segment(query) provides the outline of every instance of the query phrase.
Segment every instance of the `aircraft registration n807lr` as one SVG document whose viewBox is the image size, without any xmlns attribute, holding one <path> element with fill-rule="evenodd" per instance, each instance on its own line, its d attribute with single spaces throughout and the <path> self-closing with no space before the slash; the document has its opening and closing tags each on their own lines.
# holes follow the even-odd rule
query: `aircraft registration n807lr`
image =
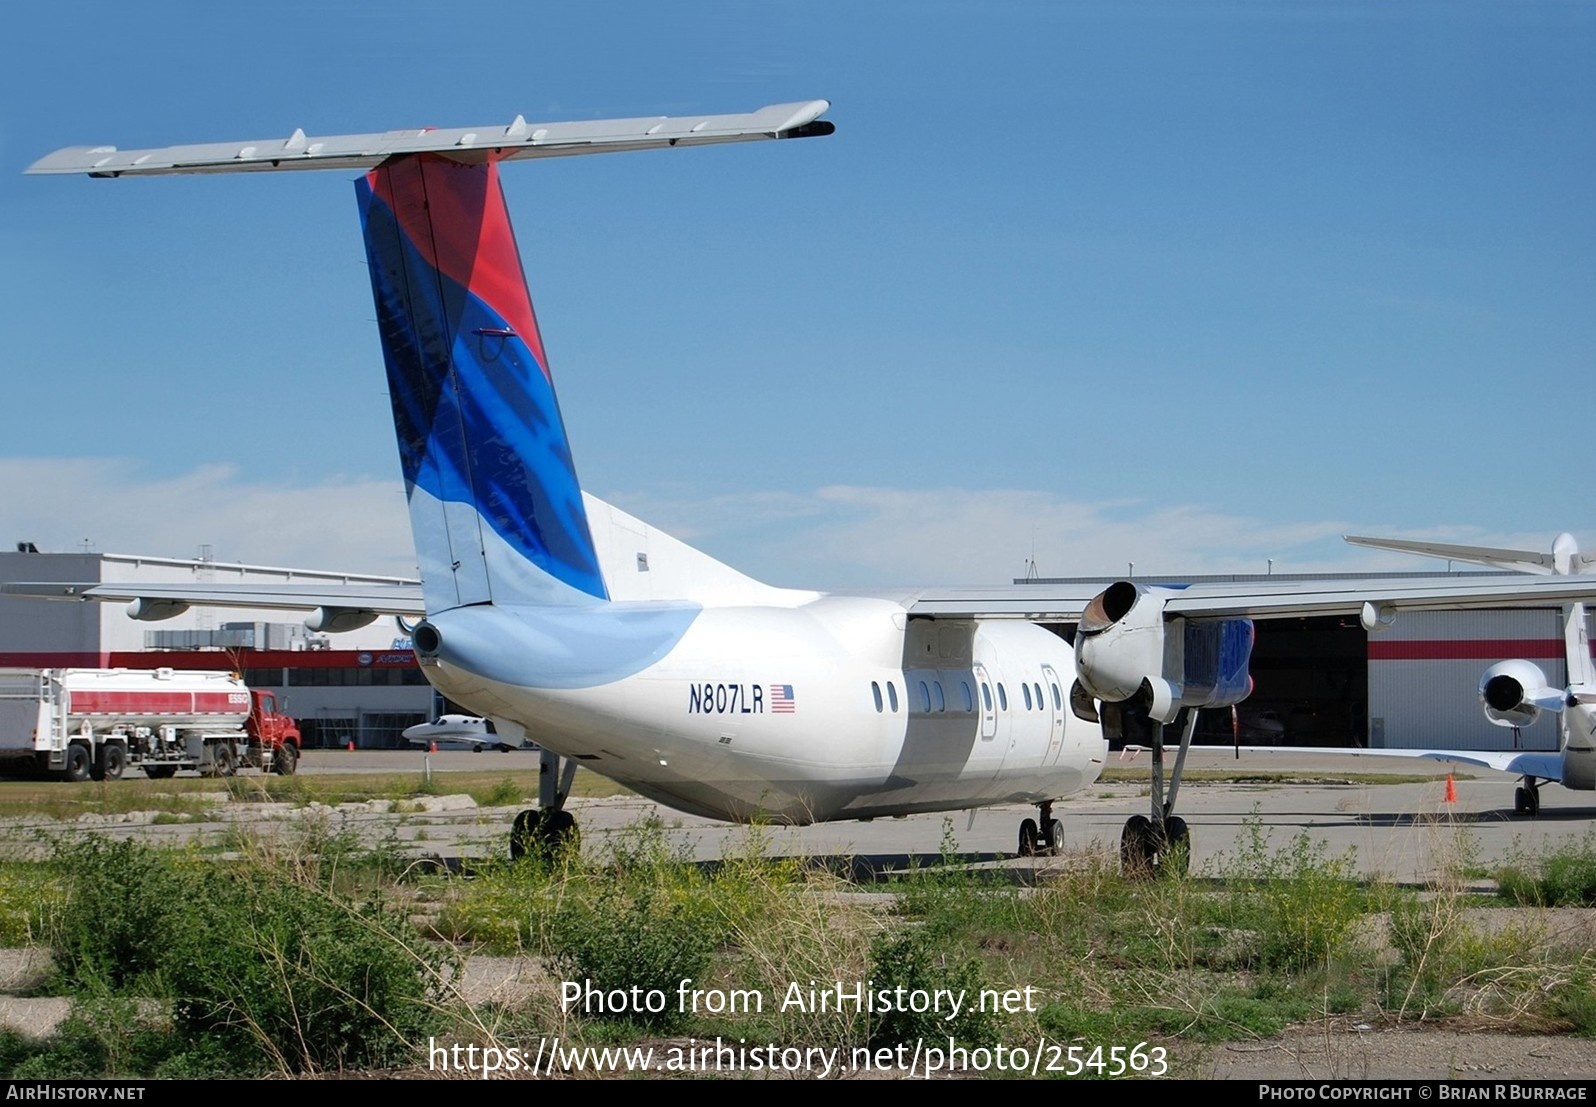
<svg viewBox="0 0 1596 1107">
<path fill-rule="evenodd" d="M 1095 595 L 1040 586 L 931 590 L 869 598 L 765 586 L 581 491 L 499 180 L 500 163 L 531 158 L 831 135 L 819 99 L 735 115 L 433 129 L 120 151 L 108 146 L 71 148 L 46 156 L 28 171 L 107 177 L 357 168 L 369 171 L 355 183 L 421 579 L 419 588 L 12 585 L 9 591 L 131 601 L 130 615 L 159 619 L 193 603 L 309 610 L 314 630 L 354 629 L 386 613 L 407 617 L 421 668 L 434 686 L 512 739 L 537 741 L 544 757 L 539 807 L 517 817 L 511 850 L 564 837 L 574 825 L 563 803 L 579 762 L 672 807 L 717 818 L 802 823 L 1027 803 L 1039 808 L 1018 830 L 1022 854 L 1056 848 L 1062 835 L 1052 804 L 1092 784 L 1102 768 L 1109 733 L 1154 747 L 1154 785 L 1149 814 L 1129 819 L 1121 842 L 1127 863 L 1143 869 L 1185 856 L 1186 826 L 1173 812 L 1182 760 L 1201 709 L 1231 707 L 1250 692 L 1251 617 L 1351 612 L 1380 627 L 1402 607 L 1467 607 L 1596 598 L 1592 579 L 1504 577 L 1155 588 L 1124 580 Z M 1166 728 L 1181 749 L 1166 789 L 1162 761 Z M 1078 624 L 1073 647 L 1045 624 Z"/>
</svg>

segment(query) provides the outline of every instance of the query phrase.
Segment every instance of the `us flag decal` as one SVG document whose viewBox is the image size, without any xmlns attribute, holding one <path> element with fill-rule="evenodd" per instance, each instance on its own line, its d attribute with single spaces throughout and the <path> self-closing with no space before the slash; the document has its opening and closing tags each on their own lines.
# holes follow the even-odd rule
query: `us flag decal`
<svg viewBox="0 0 1596 1107">
<path fill-rule="evenodd" d="M 783 713 L 790 714 L 795 712 L 796 704 L 792 684 L 772 684 L 768 686 L 770 691 L 770 710 L 774 713 Z"/>
</svg>

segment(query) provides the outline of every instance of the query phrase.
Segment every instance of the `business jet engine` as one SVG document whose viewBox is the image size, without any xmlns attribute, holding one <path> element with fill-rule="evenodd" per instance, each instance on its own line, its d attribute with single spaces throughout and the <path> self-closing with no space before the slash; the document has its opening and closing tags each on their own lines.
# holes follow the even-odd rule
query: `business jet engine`
<svg viewBox="0 0 1596 1107">
<path fill-rule="evenodd" d="M 1151 718 L 1166 724 L 1174 720 L 1181 708 L 1223 707 L 1242 702 L 1252 691 L 1249 663 L 1254 636 L 1251 620 L 1166 617 L 1165 604 L 1172 591 L 1120 581 L 1096 596 L 1083 612 L 1075 642 L 1078 681 L 1087 695 L 1110 704 L 1142 699 Z"/>
<path fill-rule="evenodd" d="M 1480 681 L 1479 693 L 1484 714 L 1494 724 L 1505 727 L 1524 727 L 1534 723 L 1542 710 L 1562 711 L 1567 695 L 1566 691 L 1549 686 L 1541 669 L 1527 660 L 1515 659 L 1496 663 L 1486 670 Z"/>
</svg>

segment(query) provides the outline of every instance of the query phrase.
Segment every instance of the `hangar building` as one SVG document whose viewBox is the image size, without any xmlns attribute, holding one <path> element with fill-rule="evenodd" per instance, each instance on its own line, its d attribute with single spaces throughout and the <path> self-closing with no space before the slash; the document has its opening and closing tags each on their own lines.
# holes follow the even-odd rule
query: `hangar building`
<svg viewBox="0 0 1596 1107">
<path fill-rule="evenodd" d="M 360 630 L 334 635 L 315 635 L 282 612 L 194 608 L 171 619 L 147 623 L 128 618 L 123 604 L 56 602 L 0 595 L 0 667 L 42 667 L 219 669 L 239 672 L 252 688 L 275 691 L 285 710 L 299 721 L 305 747 L 402 747 L 401 730 L 431 716 L 433 692 L 417 667 L 408 637 L 390 620 L 382 619 Z M 399 578 L 319 572 L 219 562 L 209 558 L 189 560 L 104 553 L 37 553 L 24 543 L 19 551 L 0 553 L 0 582 L 292 583 L 296 582 L 403 583 Z"/>
</svg>

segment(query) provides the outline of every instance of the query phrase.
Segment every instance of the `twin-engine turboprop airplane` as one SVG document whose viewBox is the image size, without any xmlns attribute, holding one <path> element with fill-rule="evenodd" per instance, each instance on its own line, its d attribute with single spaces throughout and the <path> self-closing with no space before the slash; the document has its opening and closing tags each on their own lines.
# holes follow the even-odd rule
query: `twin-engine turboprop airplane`
<svg viewBox="0 0 1596 1107">
<path fill-rule="evenodd" d="M 1543 781 L 1559 783 L 1571 790 L 1596 791 L 1596 666 L 1592 660 L 1586 606 L 1578 602 L 1563 605 L 1563 629 L 1566 687 L 1552 688 L 1540 667 L 1525 658 L 1499 661 L 1485 670 L 1478 685 L 1482 709 L 1491 723 L 1514 730 L 1515 742 L 1520 728 L 1533 724 L 1543 710 L 1561 714 L 1558 751 L 1367 750 L 1362 753 L 1423 758 L 1477 765 L 1522 776 L 1522 781 L 1515 791 L 1514 813 L 1535 816 L 1540 810 L 1539 786 Z M 1550 554 L 1531 551 L 1352 536 L 1345 538 L 1350 543 L 1412 554 L 1463 561 L 1539 576 L 1572 576 L 1596 574 L 1596 559 L 1581 553 L 1573 536 L 1565 532 L 1554 540 Z"/>
<path fill-rule="evenodd" d="M 1018 828 L 1021 853 L 1057 848 L 1062 832 L 1051 805 L 1092 784 L 1104 764 L 1105 730 L 1153 745 L 1155 781 L 1150 813 L 1128 821 L 1121 846 L 1136 868 L 1184 856 L 1185 824 L 1173 814 L 1181 766 L 1200 709 L 1234 705 L 1250 692 L 1251 617 L 1361 612 L 1366 625 L 1390 620 L 1399 607 L 1486 606 L 1596 596 L 1593 580 L 1504 578 L 1155 588 L 1123 581 L 1098 594 L 1036 587 L 929 590 L 870 598 L 767 587 L 581 492 L 499 181 L 499 163 L 519 159 L 831 134 L 823 100 L 735 115 L 425 130 L 136 150 L 73 148 L 47 156 L 29 171 L 110 177 L 324 168 L 369 168 L 356 184 L 422 587 L 324 589 L 197 586 L 11 586 L 12 591 L 131 601 L 134 617 L 162 617 L 190 603 L 307 609 L 317 630 L 353 629 L 383 614 L 422 618 L 410 628 L 422 671 L 450 699 L 543 747 L 539 809 L 518 816 L 511 849 L 567 834 L 573 822 L 563 803 L 579 763 L 667 805 L 715 818 L 803 823 L 1025 803 L 1039 809 Z M 1167 727 L 1181 750 L 1166 791 L 1162 751 Z M 1073 648 L 1048 625 L 1079 624 Z"/>
</svg>

